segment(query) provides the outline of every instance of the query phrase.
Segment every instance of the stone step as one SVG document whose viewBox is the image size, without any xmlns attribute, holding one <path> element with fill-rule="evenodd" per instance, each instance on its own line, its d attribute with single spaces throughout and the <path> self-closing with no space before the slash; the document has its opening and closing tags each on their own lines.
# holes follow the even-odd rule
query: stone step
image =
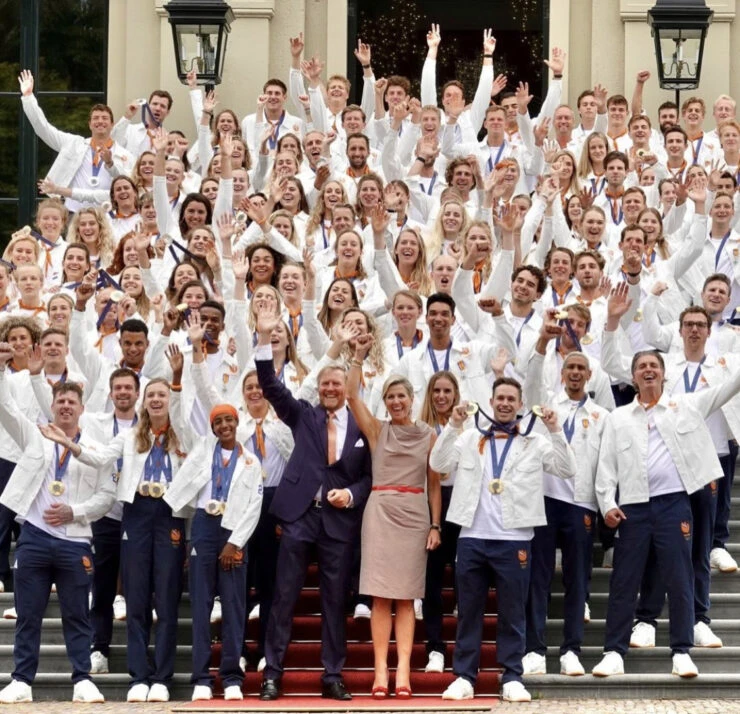
<svg viewBox="0 0 740 714">
<path fill-rule="evenodd" d="M 740 647 L 740 619 L 719 619 L 711 621 L 711 629 L 722 640 L 725 647 Z M 583 646 L 604 646 L 605 619 L 593 619 L 585 624 Z M 547 642 L 551 645 L 558 645 L 562 637 L 563 629 L 563 619 L 548 619 L 546 631 Z M 656 645 L 667 647 L 669 642 L 668 619 L 658 619 L 658 626 L 656 634 Z M 740 662 L 738 668 L 740 671 Z"/>
<path fill-rule="evenodd" d="M 604 711 L 618 711 L 618 708 L 609 707 L 606 700 L 613 699 L 655 700 L 662 699 L 670 700 L 707 698 L 712 699 L 736 699 L 740 690 L 740 674 L 704 674 L 692 679 L 684 679 L 670 674 L 670 662 L 666 662 L 668 673 L 642 674 L 632 673 L 604 678 L 598 678 L 588 675 L 581 677 L 568 677 L 557 674 L 531 676 L 525 677 L 525 685 L 534 698 L 551 699 L 599 699 L 604 701 Z M 719 711 L 731 711 L 720 706 Z M 632 668 L 628 661 L 628 672 Z"/>
<path fill-rule="evenodd" d="M 740 593 L 718 593 L 711 596 L 712 605 L 710 615 L 713 621 L 724 619 L 734 619 L 740 611 Z M 608 598 L 608 594 L 603 592 L 596 593 L 592 592 L 589 602 L 592 619 L 605 619 Z M 563 593 L 553 592 L 550 605 L 549 614 L 553 618 L 563 618 Z M 667 616 L 667 608 L 664 608 L 663 617 Z"/>
<path fill-rule="evenodd" d="M 712 571 L 711 594 L 730 593 L 740 593 L 740 570 L 730 573 L 721 573 L 716 570 Z M 604 593 L 609 591 L 609 581 L 613 570 L 595 566 L 592 571 L 590 590 L 593 593 Z M 553 592 L 562 592 L 562 570 L 556 570 L 554 576 L 552 583 L 552 588 Z"/>
<path fill-rule="evenodd" d="M 726 674 L 737 673 L 740 660 L 740 647 L 727 646 L 720 648 L 693 648 L 690 653 L 701 674 Z M 653 674 L 671 673 L 671 652 L 669 647 L 657 646 L 653 648 L 631 648 L 625 658 L 625 673 Z M 580 660 L 588 673 L 603 658 L 603 646 L 587 646 L 582 648 Z M 550 672 L 559 672 L 559 648 L 554 646 L 547 649 L 547 661 Z"/>
</svg>

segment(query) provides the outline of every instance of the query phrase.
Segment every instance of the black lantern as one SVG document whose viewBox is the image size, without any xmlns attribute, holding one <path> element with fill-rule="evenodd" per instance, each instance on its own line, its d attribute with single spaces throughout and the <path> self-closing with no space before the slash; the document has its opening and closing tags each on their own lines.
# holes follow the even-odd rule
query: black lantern
<svg viewBox="0 0 740 714">
<path fill-rule="evenodd" d="M 187 73 L 196 69 L 199 84 L 205 84 L 207 89 L 221 83 L 228 35 L 235 17 L 228 3 L 221 0 L 171 0 L 164 8 L 169 16 L 169 21 L 172 27 L 178 79 L 183 83 L 187 83 Z"/>
<path fill-rule="evenodd" d="M 706 6 L 705 0 L 657 0 L 655 5 L 648 13 L 648 19 L 654 38 L 660 88 L 676 90 L 677 96 L 680 90 L 696 89 L 699 85 L 704 47 L 707 31 L 714 12 Z"/>
</svg>

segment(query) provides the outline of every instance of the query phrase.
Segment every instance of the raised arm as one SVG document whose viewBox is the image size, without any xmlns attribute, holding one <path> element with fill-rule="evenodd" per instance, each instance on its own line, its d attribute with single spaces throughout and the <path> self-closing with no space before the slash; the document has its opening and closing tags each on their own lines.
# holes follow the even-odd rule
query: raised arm
<svg viewBox="0 0 740 714">
<path fill-rule="evenodd" d="M 374 451 L 382 426 L 382 422 L 373 416 L 360 394 L 360 384 L 363 362 L 372 346 L 373 342 L 373 335 L 355 335 L 355 347 L 353 356 L 350 362 L 350 368 L 347 380 L 347 397 L 348 405 L 360 429 L 367 438 L 371 451 Z M 341 329 L 352 329 L 351 325 L 341 326 Z"/>
</svg>

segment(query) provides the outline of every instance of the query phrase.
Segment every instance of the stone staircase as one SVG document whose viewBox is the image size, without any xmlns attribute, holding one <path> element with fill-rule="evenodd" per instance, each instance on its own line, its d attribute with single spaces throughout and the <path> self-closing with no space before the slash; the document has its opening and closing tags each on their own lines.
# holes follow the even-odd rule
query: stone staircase
<svg viewBox="0 0 740 714">
<path fill-rule="evenodd" d="M 630 650 L 625 662 L 626 675 L 597 680 L 590 675 L 572 678 L 554 674 L 527 677 L 524 682 L 533 696 L 543 698 L 666 699 L 737 697 L 740 690 L 740 572 L 725 575 L 714 572 L 712 583 L 712 629 L 725 643 L 722 649 L 695 649 L 691 651 L 701 676 L 689 681 L 670 675 L 671 666 L 667 619 L 660 619 L 655 649 Z M 320 626 L 316 566 L 311 567 L 294 619 L 293 638 L 287 657 L 283 683 L 286 696 L 320 693 Z M 71 697 L 70 668 L 66 657 L 57 597 L 52 593 L 43 626 L 43 641 L 39 671 L 34 686 L 35 700 L 66 700 Z M 416 640 L 412 657 L 412 689 L 416 695 L 438 696 L 454 677 L 450 668 L 456 625 L 451 582 L 446 583 L 444 634 L 449 643 L 445 674 L 425 674 L 424 625 L 417 621 Z M 351 692 L 368 695 L 372 684 L 372 646 L 368 619 L 356 621 L 347 616 L 349 648 L 345 679 Z M 598 662 L 602 654 L 609 576 L 611 571 L 595 566 L 591 586 L 591 622 L 586 625 L 581 661 L 588 672 Z M 125 700 L 129 679 L 126 666 L 125 623 L 115 622 L 109 674 L 93 677 L 109 701 Z M 191 640 L 190 602 L 186 592 L 181 603 L 175 678 L 171 687 L 172 699 L 189 699 L 192 689 L 190 684 Z M 495 653 L 496 611 L 495 592 L 490 593 L 485 621 L 481 676 L 475 693 L 489 697 L 498 693 L 499 679 Z M 548 670 L 559 673 L 558 645 L 562 629 L 562 595 L 557 572 L 548 624 Z M 13 665 L 14 620 L 0 620 L 0 687 L 6 683 Z M 730 522 L 732 540 L 727 549 L 740 561 L 740 519 Z M 255 696 L 262 676 L 251 669 L 245 676 L 244 693 Z M 740 478 L 733 491 L 733 513 L 740 517 Z M 213 665 L 217 667 L 220 650 L 218 642 L 219 625 L 214 625 Z M 0 610 L 13 605 L 13 593 L 0 594 Z M 600 564 L 602 555 L 597 544 L 593 560 Z M 250 636 L 257 635 L 257 622 L 251 622 Z M 393 667 L 395 656 L 392 651 L 389 665 Z"/>
</svg>

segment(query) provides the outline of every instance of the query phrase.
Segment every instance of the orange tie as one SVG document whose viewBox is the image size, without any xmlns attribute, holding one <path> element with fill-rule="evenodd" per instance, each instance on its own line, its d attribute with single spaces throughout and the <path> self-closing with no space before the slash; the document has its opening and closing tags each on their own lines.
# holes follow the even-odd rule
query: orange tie
<svg viewBox="0 0 740 714">
<path fill-rule="evenodd" d="M 337 460 L 336 456 L 337 446 L 337 438 L 336 413 L 327 413 L 327 430 L 328 436 L 327 459 L 329 465 L 334 464 Z"/>
<path fill-rule="evenodd" d="M 260 457 L 260 462 L 266 458 L 266 450 L 262 420 L 255 422 L 255 433 L 256 447 L 259 453 Z"/>
</svg>

